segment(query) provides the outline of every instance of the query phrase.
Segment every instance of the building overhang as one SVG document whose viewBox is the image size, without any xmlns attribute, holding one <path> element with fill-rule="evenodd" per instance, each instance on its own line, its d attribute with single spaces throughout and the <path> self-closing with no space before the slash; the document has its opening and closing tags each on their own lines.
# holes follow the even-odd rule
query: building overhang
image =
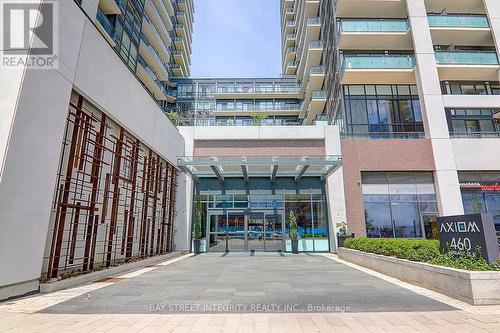
<svg viewBox="0 0 500 333">
<path fill-rule="evenodd" d="M 178 167 L 196 180 L 200 178 L 218 178 L 222 183 L 226 177 L 237 177 L 244 178 L 247 182 L 250 178 L 257 177 L 268 177 L 273 181 L 278 177 L 293 177 L 297 182 L 304 177 L 319 177 L 324 180 L 341 166 L 341 156 L 337 155 L 326 155 L 322 156 L 270 156 L 264 157 L 260 156 L 244 156 L 240 157 L 214 156 L 205 157 L 191 156 L 186 156 L 178 157 L 177 162 Z"/>
</svg>

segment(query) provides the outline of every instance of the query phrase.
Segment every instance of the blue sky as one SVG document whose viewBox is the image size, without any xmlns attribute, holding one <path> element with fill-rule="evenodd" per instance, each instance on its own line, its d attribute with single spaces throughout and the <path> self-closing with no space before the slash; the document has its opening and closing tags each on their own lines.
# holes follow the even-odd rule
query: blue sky
<svg viewBox="0 0 500 333">
<path fill-rule="evenodd" d="M 280 0 L 195 0 L 195 16 L 191 73 L 191 77 L 278 77 L 281 71 Z"/>
</svg>

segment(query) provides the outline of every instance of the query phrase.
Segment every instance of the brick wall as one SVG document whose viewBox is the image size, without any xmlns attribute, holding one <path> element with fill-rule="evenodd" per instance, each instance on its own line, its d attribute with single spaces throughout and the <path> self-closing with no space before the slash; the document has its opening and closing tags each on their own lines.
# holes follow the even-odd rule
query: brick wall
<svg viewBox="0 0 500 333">
<path fill-rule="evenodd" d="M 196 140 L 194 143 L 194 156 L 303 156 L 305 155 L 310 156 L 325 155 L 325 145 L 324 140 L 314 140 L 310 139 L 308 140 Z"/>
<path fill-rule="evenodd" d="M 358 236 L 366 236 L 361 179 L 361 172 L 366 171 L 433 171 L 435 167 L 432 150 L 431 141 L 426 139 L 402 139 L 380 140 L 342 140 L 341 143 L 343 166 L 344 186 L 346 207 L 346 215 L 349 232 L 355 233 Z"/>
</svg>

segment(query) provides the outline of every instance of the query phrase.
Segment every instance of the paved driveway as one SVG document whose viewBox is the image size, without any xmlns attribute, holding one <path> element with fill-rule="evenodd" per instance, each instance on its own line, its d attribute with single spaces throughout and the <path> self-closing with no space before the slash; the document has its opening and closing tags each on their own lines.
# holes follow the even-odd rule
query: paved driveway
<svg viewBox="0 0 500 333">
<path fill-rule="evenodd" d="M 455 310 L 450 306 L 439 302 L 322 256 L 304 254 L 296 255 L 272 253 L 234 253 L 226 254 L 215 253 L 191 257 L 167 266 L 162 266 L 134 278 L 121 280 L 107 287 L 95 290 L 85 297 L 76 297 L 41 311 L 48 313 L 81 314 L 167 313 L 305 312 L 380 312 L 403 311 L 444 311 Z"/>
</svg>

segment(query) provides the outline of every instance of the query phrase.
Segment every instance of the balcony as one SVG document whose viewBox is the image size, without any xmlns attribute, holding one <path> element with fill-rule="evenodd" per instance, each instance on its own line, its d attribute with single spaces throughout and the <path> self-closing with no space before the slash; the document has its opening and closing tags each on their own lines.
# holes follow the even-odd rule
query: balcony
<svg viewBox="0 0 500 333">
<path fill-rule="evenodd" d="M 177 13 L 176 11 L 176 17 L 178 21 L 178 22 L 182 23 L 186 23 L 186 13 L 182 11 L 178 11 Z"/>
<path fill-rule="evenodd" d="M 156 33 L 162 42 L 169 46 L 171 42 L 171 38 L 169 33 L 162 19 L 155 6 L 152 2 L 152 0 L 147 1 L 145 6 L 146 10 L 144 17 L 147 22 L 153 26 L 150 28 L 156 30 Z"/>
<path fill-rule="evenodd" d="M 338 22 L 340 33 L 340 49 L 347 49 L 386 50 L 390 49 L 407 50 L 412 50 L 413 46 L 410 31 L 410 27 L 406 19 L 343 19 Z"/>
<path fill-rule="evenodd" d="M 152 69 L 159 80 L 164 81 L 168 80 L 169 76 L 169 71 L 155 49 L 145 35 L 141 35 L 141 41 L 139 49 L 139 53 L 143 59 L 147 62 Z"/>
<path fill-rule="evenodd" d="M 148 39 L 157 51 L 158 49 L 161 56 L 164 62 L 168 62 L 170 58 L 170 52 L 166 45 L 166 44 L 150 18 L 147 14 L 147 12 L 144 16 L 143 25 L 143 30 Z M 170 38 L 170 36 L 167 37 Z"/>
<path fill-rule="evenodd" d="M 299 64 L 299 62 L 297 61 L 289 61 L 287 64 L 285 72 L 286 75 L 291 75 L 295 74 L 296 71 Z"/>
<path fill-rule="evenodd" d="M 345 55 L 343 59 L 346 69 L 412 69 L 415 65 L 415 59 L 413 55 Z"/>
<path fill-rule="evenodd" d="M 258 99 L 277 98 L 298 98 L 299 94 L 299 88 L 298 84 L 285 84 L 269 82 L 259 82 L 253 83 L 253 82 L 245 85 L 235 84 L 227 84 L 219 85 L 214 95 L 216 99 L 224 99 L 233 98 L 237 99 L 248 98 Z"/>
<path fill-rule="evenodd" d="M 185 73 L 181 65 L 179 64 L 173 63 L 169 63 L 170 67 L 175 77 L 185 77 Z"/>
<path fill-rule="evenodd" d="M 428 15 L 428 21 L 433 41 L 434 44 L 445 45 L 453 44 L 458 45 L 481 46 L 494 46 L 493 40 L 487 17 L 483 15 Z"/>
<path fill-rule="evenodd" d="M 312 92 L 312 96 L 309 104 L 305 118 L 305 124 L 309 125 L 313 123 L 316 118 L 323 113 L 324 108 L 326 104 L 327 95 L 326 91 L 322 90 L 316 90 Z"/>
<path fill-rule="evenodd" d="M 436 51 L 435 54 L 437 64 L 441 64 L 468 65 L 477 65 L 481 66 L 486 65 L 499 65 L 498 58 L 496 52 L 492 51 L 491 52 L 481 51 L 473 52 L 475 51 Z"/>
<path fill-rule="evenodd" d="M 487 17 L 482 15 L 428 15 L 428 22 L 430 27 L 455 28 L 489 28 L 489 25 Z"/>
<path fill-rule="evenodd" d="M 414 68 L 416 63 L 414 55 L 408 54 L 374 54 L 370 55 L 360 54 L 348 54 L 343 56 L 343 64 L 345 71 L 342 84 L 358 84 L 368 82 L 375 84 L 385 84 L 389 83 L 406 84 L 415 84 Z"/>
<path fill-rule="evenodd" d="M 178 23 L 174 25 L 175 30 L 177 35 L 182 37 L 186 36 L 186 32 L 184 24 L 180 23 Z"/>
<path fill-rule="evenodd" d="M 160 100 L 166 100 L 172 103 L 175 102 L 175 98 L 173 92 L 166 88 L 164 83 L 159 80 L 153 71 L 139 55 L 138 59 L 137 74 L 139 78 L 146 87 L 154 97 L 155 99 Z"/>
<path fill-rule="evenodd" d="M 108 42 L 112 47 L 115 47 L 115 30 L 114 25 L 110 22 L 106 16 L 101 10 L 99 7 L 97 10 L 96 23 L 97 27 Z"/>
<path fill-rule="evenodd" d="M 439 74 L 440 80 L 459 81 L 464 81 L 468 80 L 473 81 L 494 81 L 498 80 L 498 76 L 499 64 L 496 52 L 492 51 L 435 51 L 435 56 Z"/>
<path fill-rule="evenodd" d="M 168 13 L 167 9 L 163 0 L 153 0 L 154 3 L 151 4 L 154 8 L 159 16 L 160 16 L 168 31 L 172 30 L 173 28 L 173 24 L 171 18 Z"/>
<path fill-rule="evenodd" d="M 98 7 L 104 14 L 109 15 L 117 15 L 122 14 L 118 5 L 120 1 L 121 0 L 100 0 L 99 3 Z"/>
<path fill-rule="evenodd" d="M 280 104 L 270 105 L 248 104 L 243 104 L 239 103 L 235 105 L 231 105 L 217 104 L 216 108 L 213 112 L 215 116 L 248 115 L 257 112 L 267 115 L 298 115 L 303 105 L 298 103 L 294 104 Z"/>
<path fill-rule="evenodd" d="M 357 17 L 370 18 L 393 17 L 407 17 L 406 1 L 402 0 L 355 0 L 357 1 L 349 0 L 337 0 L 336 13 L 336 17 Z M 441 10 L 448 7 L 443 6 Z"/>
</svg>

